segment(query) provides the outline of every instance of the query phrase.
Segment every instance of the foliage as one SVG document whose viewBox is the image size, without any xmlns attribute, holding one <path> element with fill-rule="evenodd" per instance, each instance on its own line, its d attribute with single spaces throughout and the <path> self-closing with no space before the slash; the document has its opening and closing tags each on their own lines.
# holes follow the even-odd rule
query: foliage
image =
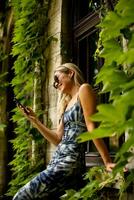
<svg viewBox="0 0 134 200">
<path fill-rule="evenodd" d="M 129 136 L 128 140 L 123 144 L 116 156 L 117 166 L 115 169 L 113 174 L 109 174 L 100 168 L 94 168 L 85 176 L 88 181 L 87 185 L 78 192 L 72 190 L 67 192 L 67 194 L 61 198 L 74 200 L 75 199 L 100 199 L 96 192 L 106 186 L 116 181 L 119 175 L 122 185 L 121 192 L 130 184 L 133 179 L 133 170 L 127 178 L 127 185 L 123 184 L 125 183 L 122 170 L 128 161 L 128 158 L 133 155 L 129 151 L 133 146 L 134 142 L 134 138 L 133 134 L 134 130 L 134 114 L 133 110 L 134 106 L 134 83 L 133 79 L 134 73 L 134 59 L 133 55 L 134 51 L 134 27 L 133 29 L 134 15 L 133 11 L 134 7 L 133 0 L 119 0 L 118 4 L 115 7 L 114 11 L 108 12 L 100 25 L 101 30 L 100 35 L 100 40 L 103 48 L 100 52 L 100 57 L 105 58 L 105 63 L 97 77 L 96 84 L 103 82 L 103 87 L 101 93 L 109 92 L 109 103 L 100 105 L 98 107 L 98 112 L 91 118 L 95 121 L 99 121 L 100 123 L 99 127 L 90 134 L 85 133 L 79 138 L 83 141 L 100 137 L 104 137 L 116 135 L 120 136 L 127 132 Z M 44 66 L 44 57 L 43 55 L 46 43 L 44 30 L 47 25 L 48 20 L 47 16 L 48 2 L 45 1 L 46 4 L 42 4 L 42 1 L 30 0 L 12 0 L 12 5 L 14 9 L 15 17 L 15 24 L 12 55 L 16 58 L 14 65 L 14 70 L 15 76 L 12 83 L 16 97 L 29 106 L 33 105 L 32 93 L 35 75 L 36 63 L 39 63 L 39 66 L 43 66 L 41 69 L 42 71 Z M 31 178 L 32 174 L 36 174 L 44 161 L 39 157 L 36 164 L 31 165 L 31 143 L 33 139 L 31 132 L 35 134 L 35 139 L 42 143 L 36 132 L 31 127 L 17 109 L 13 109 L 14 114 L 12 121 L 16 123 L 16 138 L 12 141 L 15 153 L 14 159 L 10 164 L 12 165 L 13 175 L 8 195 L 12 195 Z"/>
<path fill-rule="evenodd" d="M 12 0 L 12 6 L 14 13 L 14 26 L 12 55 L 15 60 L 13 68 L 14 70 L 14 77 L 12 81 L 12 85 L 16 98 L 20 100 L 22 104 L 24 104 L 31 107 L 36 106 L 35 112 L 36 111 L 38 116 L 41 117 L 42 113 L 41 94 L 42 84 L 41 79 L 45 69 L 45 64 L 44 51 L 46 47 L 47 43 L 46 36 L 46 29 L 48 21 L 47 13 L 49 5 L 49 1 L 25 0 L 17 1 L 19 0 Z M 44 168 L 45 160 L 43 151 L 42 147 L 44 143 L 44 141 L 38 132 L 30 125 L 17 108 L 12 111 L 14 114 L 12 120 L 16 126 L 15 131 L 16 137 L 11 141 L 13 146 L 14 154 L 14 159 L 10 162 L 10 166 L 12 166 L 12 179 L 9 184 L 9 189 L 7 195 L 12 196 L 16 193 L 18 189 L 26 183 L 37 173 Z M 33 157 L 32 147 L 33 141 L 39 144 L 38 156 L 34 157 L 34 163 L 32 155 Z M 37 92 L 37 86 L 35 83 L 35 79 L 38 84 L 38 90 Z M 34 92 L 36 92 L 36 99 L 32 99 L 35 95 Z"/>
<path fill-rule="evenodd" d="M 106 193 L 106 188 L 108 188 L 112 187 L 118 182 L 120 182 L 121 185 L 124 181 L 124 178 L 120 175 L 118 174 L 115 176 L 111 173 L 106 172 L 104 168 L 105 167 L 92 167 L 86 174 L 85 179 L 87 183 L 84 188 L 83 188 L 76 192 L 76 191 L 71 189 L 71 190 L 66 191 L 66 194 L 61 197 L 62 200 L 79 200 L 77 199 L 86 200 L 97 200 L 102 199 L 107 200 Z M 118 198 L 118 193 L 114 195 Z M 103 191 L 104 188 L 104 193 Z"/>
<path fill-rule="evenodd" d="M 0 74 L 0 90 L 1 92 L 5 90 L 5 89 L 9 84 L 10 83 L 6 82 L 5 81 L 7 74 L 7 72 L 4 72 Z"/>
<path fill-rule="evenodd" d="M 98 112 L 91 117 L 92 121 L 99 122 L 99 126 L 90 133 L 85 133 L 81 135 L 78 139 L 82 142 L 93 139 L 97 138 L 110 137 L 115 135 L 119 137 L 127 133 L 128 138 L 120 148 L 116 155 L 116 159 L 115 160 L 117 164 L 113 172 L 114 179 L 119 173 L 122 177 L 124 176 L 123 169 L 128 163 L 130 158 L 134 155 L 132 150 L 134 146 L 134 79 L 133 81 L 134 75 L 134 25 L 133 27 L 134 19 L 134 7 L 133 0 L 119 0 L 113 11 L 109 11 L 103 19 L 99 26 L 101 30 L 100 34 L 100 38 L 101 48 L 99 54 L 100 57 L 104 58 L 105 61 L 103 66 L 96 78 L 96 84 L 101 83 L 104 85 L 100 93 L 109 93 L 109 100 L 107 104 L 102 104 L 97 106 Z M 94 194 L 96 190 L 100 190 L 101 186 L 93 181 L 88 189 L 88 183 L 79 193 L 73 194 L 72 199 L 69 192 L 68 194 L 70 200 L 77 199 L 91 199 L 86 197 L 86 193 L 90 194 L 92 199 Z M 120 186 L 120 196 L 133 180 L 133 170 L 129 170 L 129 175 L 124 180 Z M 85 191 L 83 197 L 79 198 L 78 195 L 80 195 L 83 189 Z M 104 181 L 102 180 L 101 184 L 106 183 L 107 177 Z M 94 188 L 92 188 L 92 184 L 96 184 Z"/>
<path fill-rule="evenodd" d="M 1 62 L 8 57 L 6 56 L 8 55 L 5 55 L 3 48 L 3 42 L 4 41 L 0 40 L 0 62 Z"/>
</svg>

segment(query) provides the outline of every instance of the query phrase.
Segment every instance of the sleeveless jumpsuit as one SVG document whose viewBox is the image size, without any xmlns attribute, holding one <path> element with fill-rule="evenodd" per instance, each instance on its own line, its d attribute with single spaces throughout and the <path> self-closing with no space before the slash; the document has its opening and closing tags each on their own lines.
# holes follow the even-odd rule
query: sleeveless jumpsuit
<svg viewBox="0 0 134 200">
<path fill-rule="evenodd" d="M 81 186 L 79 185 L 82 181 L 82 175 L 85 171 L 85 157 L 84 152 L 85 154 L 84 144 L 76 142 L 76 137 L 83 132 L 87 131 L 81 106 L 79 99 L 69 110 L 64 112 L 63 116 L 64 130 L 64 134 L 61 141 L 58 145 L 54 153 L 50 162 L 45 170 L 40 173 L 33 179 L 20 189 L 16 194 L 12 200 L 18 200 L 45 199 L 49 199 L 53 200 L 57 199 L 60 195 L 65 193 L 65 190 L 70 189 L 77 189 Z"/>
</svg>

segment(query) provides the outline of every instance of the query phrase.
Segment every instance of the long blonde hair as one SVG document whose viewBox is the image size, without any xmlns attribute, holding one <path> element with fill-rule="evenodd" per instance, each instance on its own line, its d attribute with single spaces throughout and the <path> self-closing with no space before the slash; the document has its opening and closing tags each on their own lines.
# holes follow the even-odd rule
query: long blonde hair
<svg viewBox="0 0 134 200">
<path fill-rule="evenodd" d="M 71 69 L 74 73 L 73 80 L 74 78 L 74 83 L 78 86 L 82 85 L 85 81 L 83 77 L 83 75 L 80 69 L 75 64 L 71 63 L 65 63 L 59 66 L 55 69 L 54 73 L 58 71 L 68 74 Z M 60 94 L 59 104 L 58 108 L 59 118 L 61 118 L 61 117 L 64 112 L 67 105 L 70 100 L 71 99 L 69 95 L 64 94 Z"/>
</svg>

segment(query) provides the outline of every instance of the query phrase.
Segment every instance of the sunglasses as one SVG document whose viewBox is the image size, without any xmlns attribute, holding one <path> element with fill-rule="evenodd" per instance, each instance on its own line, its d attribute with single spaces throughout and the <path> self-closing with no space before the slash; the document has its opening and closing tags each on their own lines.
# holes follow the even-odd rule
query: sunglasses
<svg viewBox="0 0 134 200">
<path fill-rule="evenodd" d="M 59 82 L 58 75 L 57 77 L 55 74 L 54 79 L 53 87 L 57 89 L 59 84 Z"/>
<path fill-rule="evenodd" d="M 53 87 L 57 89 L 59 84 L 59 77 L 60 76 L 54 75 L 54 80 Z M 62 72 L 60 73 L 68 74 L 69 73 L 69 69 L 65 67 L 64 69 L 58 71 Z"/>
</svg>

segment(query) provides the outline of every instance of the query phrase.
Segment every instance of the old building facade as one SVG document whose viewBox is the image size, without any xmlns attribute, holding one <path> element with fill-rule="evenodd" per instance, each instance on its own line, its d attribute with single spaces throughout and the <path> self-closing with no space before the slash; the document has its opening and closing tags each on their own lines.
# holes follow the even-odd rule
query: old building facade
<svg viewBox="0 0 134 200">
<path fill-rule="evenodd" d="M 96 42 L 98 38 L 98 29 L 96 26 L 100 21 L 99 12 L 95 12 L 100 8 L 99 0 L 94 5 L 94 9 L 88 9 L 89 1 L 65 0 L 51 0 L 48 15 L 49 21 L 47 29 L 47 37 L 52 39 L 44 53 L 46 58 L 47 69 L 44 90 L 43 92 L 45 109 L 44 112 L 44 123 L 51 121 L 51 129 L 55 129 L 57 125 L 58 121 L 58 112 L 57 107 L 60 96 L 54 88 L 53 85 L 53 74 L 56 67 L 62 63 L 67 62 L 73 62 L 78 65 L 83 72 L 85 76 L 86 81 L 93 85 L 94 80 L 93 79 L 94 75 L 98 72 L 102 64 L 101 59 L 97 64 L 93 57 L 96 49 Z M 13 132 L 14 127 L 11 122 L 7 123 L 8 116 L 8 111 L 10 111 L 10 104 L 7 99 L 10 95 L 10 91 L 5 90 L 0 96 L 0 98 L 3 97 L 0 104 L 0 124 L 7 124 L 8 128 L 6 131 L 1 125 L 0 132 L 0 193 L 1 199 L 4 194 L 6 190 L 7 186 L 7 177 L 10 170 L 8 169 L 7 165 L 10 160 L 10 151 L 12 151 L 12 147 L 8 145 L 8 141 L 14 137 Z M 8 14 L 6 20 L 6 30 L 4 30 L 2 24 L 0 24 L 0 38 L 4 45 L 4 49 L 5 53 L 11 52 L 11 41 L 13 26 L 13 16 L 12 9 L 11 6 L 8 10 Z M 87 166 L 90 167 L 102 162 L 93 146 L 92 143 L 87 143 L 87 150 L 86 155 Z M 11 57 L 9 57 L 5 60 L 0 62 L 0 72 L 11 71 L 8 66 L 13 62 Z M 120 143 L 124 142 L 122 137 L 119 142 L 116 138 L 110 140 L 106 140 L 110 150 L 113 151 L 119 147 Z M 52 144 L 47 143 L 47 158 L 46 163 L 48 163 L 55 148 Z M 103 96 L 99 101 L 106 101 L 106 97 Z M 7 135 L 7 130 L 11 131 L 11 135 Z M 128 198 L 131 200 L 132 196 L 128 197 L 125 197 L 125 200 Z M 11 91 L 11 97 L 13 100 L 13 94 Z M 3 12 L 2 7 L 0 12 Z M 11 73 L 11 78 L 13 75 Z"/>
</svg>

